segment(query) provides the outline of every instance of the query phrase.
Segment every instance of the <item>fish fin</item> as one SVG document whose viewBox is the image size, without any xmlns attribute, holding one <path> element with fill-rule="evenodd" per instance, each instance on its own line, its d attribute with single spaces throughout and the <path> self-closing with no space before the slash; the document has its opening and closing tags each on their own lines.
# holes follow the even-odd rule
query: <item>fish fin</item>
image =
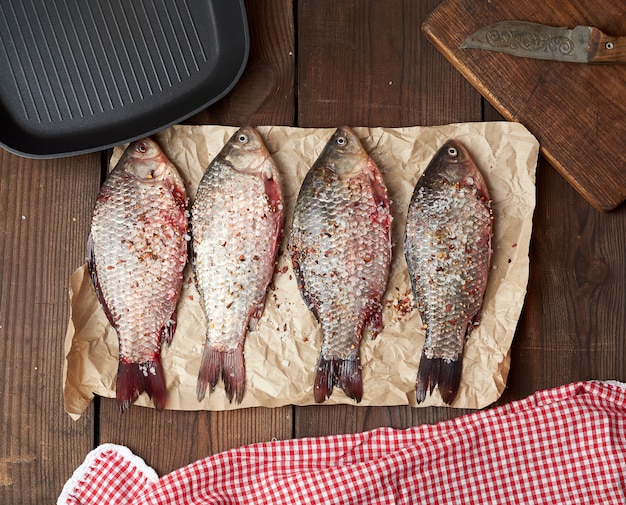
<svg viewBox="0 0 626 505">
<path fill-rule="evenodd" d="M 264 170 L 263 175 L 264 189 L 271 212 L 271 218 L 274 228 L 273 235 L 274 239 L 271 245 L 271 256 L 275 262 L 283 230 L 284 212 L 284 206 L 282 190 L 280 179 L 275 177 L 271 170 Z"/>
<path fill-rule="evenodd" d="M 164 409 L 166 401 L 166 388 L 164 371 L 158 354 L 153 360 L 142 363 L 128 362 L 120 360 L 118 370 L 116 388 L 116 396 L 119 410 L 122 412 L 127 411 L 141 393 L 145 391 L 152 399 L 157 410 L 161 411 Z"/>
<path fill-rule="evenodd" d="M 466 340 L 469 338 L 473 330 L 480 325 L 480 323 L 482 316 L 483 308 L 481 307 L 471 320 L 467 327 L 465 335 Z"/>
<path fill-rule="evenodd" d="M 281 182 L 273 176 L 270 170 L 266 171 L 264 169 L 263 174 L 264 190 L 267 196 L 268 202 L 275 218 L 275 235 L 278 236 L 282 227 L 282 221 L 284 213 L 284 209 Z"/>
<path fill-rule="evenodd" d="M 307 307 L 313 314 L 318 322 L 320 321 L 319 312 L 319 303 L 315 297 L 308 291 L 305 280 L 304 275 L 300 266 L 303 261 L 302 253 L 298 247 L 291 242 L 291 249 L 292 263 L 300 294 Z"/>
<path fill-rule="evenodd" d="M 265 305 L 265 296 L 259 303 L 255 305 L 251 313 L 248 323 L 248 330 L 253 332 L 263 314 Z"/>
<path fill-rule="evenodd" d="M 164 179 L 164 184 L 174 200 L 176 204 L 183 212 L 187 210 L 188 204 L 188 199 L 185 190 L 184 186 L 181 186 L 179 181 L 178 181 L 173 177 L 169 176 Z M 165 157 L 164 152 L 163 155 Z"/>
<path fill-rule="evenodd" d="M 378 335 L 383 329 L 382 310 L 382 306 L 377 302 L 372 301 L 372 307 L 371 311 L 367 316 L 365 323 L 364 332 L 365 335 L 368 335 L 371 340 L 375 340 Z"/>
<path fill-rule="evenodd" d="M 242 346 L 237 346 L 234 350 L 224 353 L 223 360 L 223 365 L 222 376 L 225 386 L 225 390 L 230 403 L 232 403 L 234 398 L 237 404 L 240 404 L 243 398 L 245 390 L 245 364 Z"/>
<path fill-rule="evenodd" d="M 93 283 L 94 281 L 94 277 L 96 274 L 95 262 L 94 251 L 93 237 L 91 233 L 89 233 L 87 242 L 86 251 L 86 259 L 88 270 Z"/>
<path fill-rule="evenodd" d="M 384 182 L 377 166 L 373 160 L 369 157 L 367 168 L 367 177 L 372 188 L 374 200 L 377 206 L 381 207 L 387 210 L 390 208 L 390 203 L 387 188 Z"/>
<path fill-rule="evenodd" d="M 161 411 L 164 410 L 166 401 L 166 394 L 167 390 L 165 380 L 165 374 L 161 363 L 160 356 L 156 355 L 153 361 L 147 363 L 148 371 L 154 366 L 154 373 L 149 373 L 145 379 L 145 391 L 151 398 L 157 410 Z"/>
<path fill-rule="evenodd" d="M 188 228 L 188 232 L 191 238 L 187 244 L 187 262 L 191 265 L 193 274 L 194 274 L 194 280 L 195 278 L 196 264 L 195 260 L 195 256 L 193 234 L 193 228 L 192 223 L 190 218 Z"/>
<path fill-rule="evenodd" d="M 416 386 L 416 399 L 418 403 L 422 403 L 426 399 L 427 390 L 431 395 L 437 385 L 443 401 L 447 404 L 451 404 L 457 394 L 460 384 L 462 369 L 462 355 L 456 360 L 452 360 L 440 358 L 428 358 L 422 354 L 418 370 Z"/>
<path fill-rule="evenodd" d="M 197 397 L 198 401 L 203 401 L 208 386 L 210 394 L 214 391 L 221 375 L 225 385 L 225 390 L 228 398 L 231 404 L 234 398 L 237 403 L 241 403 L 245 389 L 245 365 L 242 346 L 238 346 L 233 350 L 227 352 L 218 350 L 207 344 L 204 349 L 197 384 Z"/>
<path fill-rule="evenodd" d="M 363 392 L 360 359 L 346 360 L 335 358 L 326 359 L 320 356 L 318 363 L 314 386 L 314 396 L 316 403 L 321 403 L 331 396 L 334 386 L 339 385 L 349 397 L 353 399 L 358 403 L 361 401 Z"/>
<path fill-rule="evenodd" d="M 335 383 L 334 360 L 327 360 L 320 356 L 318 361 L 317 370 L 314 383 L 314 396 L 316 403 L 321 403 L 331 396 Z"/>
<path fill-rule="evenodd" d="M 169 319 L 163 327 L 161 334 L 161 342 L 166 344 L 170 346 L 173 339 L 174 334 L 176 330 L 177 322 L 177 315 L 176 310 L 170 317 Z"/>
<path fill-rule="evenodd" d="M 109 322 L 113 328 L 117 328 L 109 308 L 104 297 L 99 281 L 94 253 L 94 248 L 92 236 L 90 232 L 87 243 L 87 254 L 86 256 L 87 266 L 91 281 L 97 296 L 99 302 Z"/>
<path fill-rule="evenodd" d="M 349 397 L 353 399 L 358 403 L 361 401 L 363 395 L 362 374 L 362 368 L 360 364 L 360 359 L 358 356 L 353 360 L 342 360 L 341 363 L 338 380 L 339 385 Z"/>
<path fill-rule="evenodd" d="M 213 392 L 218 381 L 222 368 L 222 353 L 207 344 L 204 349 L 202 356 L 198 378 L 196 391 L 198 401 L 202 401 L 206 394 L 207 386 L 209 389 L 209 393 Z"/>
</svg>

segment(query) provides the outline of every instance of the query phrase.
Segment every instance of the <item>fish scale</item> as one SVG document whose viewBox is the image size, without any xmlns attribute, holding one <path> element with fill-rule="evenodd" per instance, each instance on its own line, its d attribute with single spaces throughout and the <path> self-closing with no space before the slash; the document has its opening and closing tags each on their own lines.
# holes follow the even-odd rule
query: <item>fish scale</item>
<svg viewBox="0 0 626 505">
<path fill-rule="evenodd" d="M 206 170 L 200 182 L 191 213 L 193 264 L 195 279 L 207 320 L 207 329 L 198 378 L 196 394 L 200 402 L 205 396 L 207 388 L 213 392 L 221 376 L 228 400 L 240 403 L 244 397 L 246 375 L 243 349 L 247 331 L 254 329 L 263 312 L 267 288 L 272 278 L 284 213 L 284 206 L 280 175 L 258 132 L 253 127 L 245 126 L 234 133 Z"/>
<path fill-rule="evenodd" d="M 231 170 L 215 171 L 216 176 L 205 181 L 205 185 L 199 190 L 197 203 L 194 207 L 194 215 L 212 213 L 213 219 L 211 224 L 212 236 L 210 241 L 199 237 L 194 244 L 196 274 L 206 310 L 210 315 L 208 332 L 209 338 L 225 350 L 232 349 L 236 346 L 247 323 L 245 315 L 266 290 L 260 285 L 253 285 L 243 289 L 247 279 L 265 276 L 264 272 L 274 263 L 267 253 L 271 244 L 260 243 L 250 237 L 269 236 L 274 227 L 270 221 L 259 219 L 250 219 L 251 216 L 262 217 L 268 208 L 262 180 Z M 227 189 L 230 193 L 227 197 L 232 206 L 219 213 L 214 207 L 215 200 L 210 200 L 203 195 L 211 193 L 217 195 Z M 201 233 L 196 225 L 194 234 Z"/>
<path fill-rule="evenodd" d="M 362 397 L 362 381 L 359 354 L 362 334 L 365 329 L 374 337 L 381 329 L 381 299 L 387 284 L 391 254 L 391 222 L 390 203 L 385 185 L 376 165 L 366 153 L 355 134 L 347 126 L 337 130 L 307 174 L 302 184 L 296 203 L 290 241 L 290 250 L 299 288 L 305 302 L 321 325 L 322 341 L 315 378 L 314 395 L 316 402 L 321 402 L 330 396 L 335 385 L 339 385 L 347 394 L 358 402 Z"/>
<path fill-rule="evenodd" d="M 187 258 L 187 222 L 184 184 L 178 173 L 153 140 L 143 139 L 130 145 L 103 184 L 94 207 L 88 250 L 88 267 L 99 300 L 110 322 L 118 333 L 120 350 L 116 394 L 120 410 L 127 410 L 144 389 L 152 398 L 156 407 L 163 410 L 166 398 L 164 373 L 160 361 L 161 342 L 170 343 L 175 327 L 175 311 L 182 285 L 183 271 Z"/>
<path fill-rule="evenodd" d="M 363 222 L 369 219 L 369 214 L 374 210 L 372 205 L 364 205 L 351 212 L 349 207 L 360 203 L 363 194 L 346 188 L 344 193 L 333 188 L 332 184 L 324 187 L 317 201 L 309 209 L 310 215 L 317 215 L 320 219 L 319 226 L 311 226 L 310 233 L 319 237 L 318 245 L 312 245 L 325 260 L 321 261 L 316 260 L 302 266 L 306 271 L 309 293 L 325 294 L 324 298 L 318 295 L 319 302 L 317 310 L 322 315 L 320 322 L 325 338 L 322 345 L 322 355 L 327 359 L 337 356 L 342 359 L 354 359 L 358 353 L 358 348 L 354 341 L 355 328 L 363 327 L 369 298 L 359 296 L 365 291 L 370 290 L 377 284 L 385 281 L 384 272 L 377 261 L 366 262 L 365 258 L 374 247 L 385 240 L 383 234 L 364 234 L 352 225 L 354 221 Z M 346 212 L 326 212 L 327 207 L 330 203 L 340 209 L 345 208 Z M 363 286 L 363 281 L 369 281 L 367 286 Z M 349 253 L 343 255 L 343 248 Z"/>
<path fill-rule="evenodd" d="M 425 331 L 425 341 L 420 362 L 416 387 L 417 402 L 424 401 L 427 390 L 433 391 L 437 384 L 443 400 L 449 404 L 457 394 L 461 377 L 464 343 L 480 320 L 483 298 L 487 283 L 491 252 L 492 223 L 493 219 L 488 191 L 485 182 L 466 149 L 458 142 L 448 141 L 437 153 L 416 185 L 408 210 L 404 241 L 404 249 L 413 293 Z"/>
</svg>

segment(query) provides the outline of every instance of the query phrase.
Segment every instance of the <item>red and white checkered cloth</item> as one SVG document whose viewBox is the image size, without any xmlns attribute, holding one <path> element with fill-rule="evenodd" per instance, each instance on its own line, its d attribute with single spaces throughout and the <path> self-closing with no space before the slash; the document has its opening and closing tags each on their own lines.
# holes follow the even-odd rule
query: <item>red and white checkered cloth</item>
<svg viewBox="0 0 626 505">
<path fill-rule="evenodd" d="M 65 487 L 57 503 L 76 505 L 115 504 L 119 505 L 257 503 L 287 504 L 304 503 L 356 503 L 395 504 L 399 503 L 544 504 L 626 504 L 626 384 L 590 380 L 536 393 L 528 398 L 433 425 L 423 425 L 405 430 L 382 428 L 363 433 L 262 443 L 234 449 L 198 461 L 158 479 L 155 472 L 126 448 L 110 444 L 101 446 L 92 452 Z"/>
</svg>

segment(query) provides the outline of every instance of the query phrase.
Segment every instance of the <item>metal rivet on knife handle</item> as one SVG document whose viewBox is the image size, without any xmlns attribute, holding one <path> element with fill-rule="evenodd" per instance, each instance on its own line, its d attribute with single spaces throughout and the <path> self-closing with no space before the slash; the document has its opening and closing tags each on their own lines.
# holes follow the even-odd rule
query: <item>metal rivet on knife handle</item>
<svg viewBox="0 0 626 505">
<path fill-rule="evenodd" d="M 591 32 L 589 48 L 589 63 L 626 63 L 626 36 L 622 37 L 616 37 L 607 35 L 596 28 L 591 28 Z"/>
</svg>

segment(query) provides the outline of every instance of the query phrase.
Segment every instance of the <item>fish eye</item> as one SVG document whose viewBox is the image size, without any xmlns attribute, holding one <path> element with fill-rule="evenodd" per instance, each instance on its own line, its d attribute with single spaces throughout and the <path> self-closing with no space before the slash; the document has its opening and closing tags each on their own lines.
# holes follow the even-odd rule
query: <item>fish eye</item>
<svg viewBox="0 0 626 505">
<path fill-rule="evenodd" d="M 148 149 L 147 146 L 145 142 L 141 142 L 136 146 L 136 150 L 137 152 L 142 154 L 146 153 Z"/>
<path fill-rule="evenodd" d="M 347 140 L 345 137 L 341 136 L 338 136 L 335 141 L 338 146 L 343 146 L 347 144 Z"/>
<path fill-rule="evenodd" d="M 248 136 L 247 135 L 242 133 L 238 137 L 238 141 L 242 144 L 247 144 L 249 140 Z"/>
<path fill-rule="evenodd" d="M 454 158 L 457 157 L 458 153 L 458 150 L 454 147 L 449 147 L 447 151 L 447 152 L 449 156 Z"/>
</svg>

